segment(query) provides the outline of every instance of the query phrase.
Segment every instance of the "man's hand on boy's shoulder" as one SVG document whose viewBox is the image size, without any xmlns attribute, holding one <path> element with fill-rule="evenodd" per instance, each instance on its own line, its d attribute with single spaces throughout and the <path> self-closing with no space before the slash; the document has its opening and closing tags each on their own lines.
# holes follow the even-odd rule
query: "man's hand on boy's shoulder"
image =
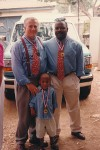
<svg viewBox="0 0 100 150">
<path fill-rule="evenodd" d="M 32 94 L 32 95 L 36 95 L 36 94 L 39 90 L 38 89 L 34 84 L 30 83 L 29 83 L 25 85 L 27 86 L 27 87 Z"/>
</svg>

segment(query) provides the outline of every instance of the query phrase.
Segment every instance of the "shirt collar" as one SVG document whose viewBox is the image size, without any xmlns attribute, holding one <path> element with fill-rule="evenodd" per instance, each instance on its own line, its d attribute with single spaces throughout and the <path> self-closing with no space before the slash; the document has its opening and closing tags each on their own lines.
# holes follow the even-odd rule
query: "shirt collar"
<svg viewBox="0 0 100 150">
<path fill-rule="evenodd" d="M 62 41 L 62 43 L 65 44 L 68 39 L 68 36 L 65 36 L 67 37 L 63 40 Z M 61 41 L 59 40 L 55 37 L 57 42 L 60 43 Z"/>
<path fill-rule="evenodd" d="M 42 90 L 41 86 L 38 87 L 39 91 L 42 91 L 43 89 Z M 47 89 L 43 91 L 48 91 L 48 89 Z"/>
<path fill-rule="evenodd" d="M 28 42 L 32 44 L 35 43 L 36 43 L 36 37 L 31 41 L 32 40 L 28 39 L 28 36 L 27 38 L 24 34 L 23 36 Z"/>
</svg>

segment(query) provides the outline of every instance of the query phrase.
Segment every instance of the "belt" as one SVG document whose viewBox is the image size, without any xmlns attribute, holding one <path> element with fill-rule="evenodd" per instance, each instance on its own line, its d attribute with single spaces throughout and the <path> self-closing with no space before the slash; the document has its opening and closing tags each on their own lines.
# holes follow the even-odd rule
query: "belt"
<svg viewBox="0 0 100 150">
<path fill-rule="evenodd" d="M 71 74 L 71 73 L 75 73 L 74 72 L 70 72 L 70 73 L 64 75 L 64 77 L 65 77 Z M 55 73 L 48 73 L 51 75 L 57 76 L 57 74 Z"/>
</svg>

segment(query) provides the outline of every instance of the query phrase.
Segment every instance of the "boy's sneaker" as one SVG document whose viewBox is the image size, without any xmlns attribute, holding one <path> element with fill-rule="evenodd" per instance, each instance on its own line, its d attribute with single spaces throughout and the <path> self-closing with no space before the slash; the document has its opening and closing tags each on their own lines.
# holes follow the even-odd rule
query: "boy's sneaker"
<svg viewBox="0 0 100 150">
<path fill-rule="evenodd" d="M 25 145 L 26 144 L 17 144 L 16 150 L 26 150 Z"/>
<path fill-rule="evenodd" d="M 59 148 L 57 144 L 53 144 L 55 145 L 51 145 L 51 150 L 59 150 Z"/>
<path fill-rule="evenodd" d="M 40 146 L 40 140 L 39 139 L 35 137 L 36 138 L 30 138 L 29 142 L 34 145 Z M 43 147 L 48 147 L 48 144 L 45 140 L 43 143 Z"/>
</svg>

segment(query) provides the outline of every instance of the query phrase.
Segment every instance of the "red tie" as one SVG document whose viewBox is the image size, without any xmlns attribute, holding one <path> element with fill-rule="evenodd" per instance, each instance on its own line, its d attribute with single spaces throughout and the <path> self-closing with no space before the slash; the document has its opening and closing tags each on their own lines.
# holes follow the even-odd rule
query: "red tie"
<svg viewBox="0 0 100 150">
<path fill-rule="evenodd" d="M 59 48 L 58 51 L 58 56 L 57 69 L 57 76 L 59 80 L 63 80 L 64 76 L 64 45 L 60 42 Z"/>
<path fill-rule="evenodd" d="M 35 42 L 33 45 L 33 58 L 32 71 L 33 75 L 38 75 L 39 74 L 40 66 L 40 60 L 38 50 Z"/>
</svg>

